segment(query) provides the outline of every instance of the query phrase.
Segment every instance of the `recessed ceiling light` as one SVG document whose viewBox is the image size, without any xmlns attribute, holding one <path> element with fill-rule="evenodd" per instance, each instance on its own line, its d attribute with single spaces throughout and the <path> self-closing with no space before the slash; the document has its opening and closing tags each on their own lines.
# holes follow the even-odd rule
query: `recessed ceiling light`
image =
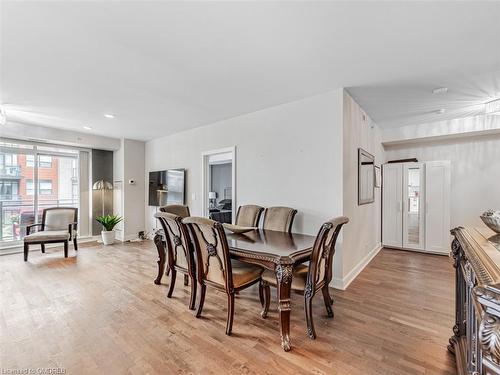
<svg viewBox="0 0 500 375">
<path fill-rule="evenodd" d="M 115 118 L 115 115 L 113 114 L 104 114 L 104 117 L 111 119 Z"/>
<path fill-rule="evenodd" d="M 83 126 L 83 129 L 88 130 L 92 130 L 92 127 L 88 126 Z"/>
<path fill-rule="evenodd" d="M 448 88 L 446 87 L 439 87 L 432 90 L 433 95 L 434 94 L 442 94 L 447 92 L 448 90 Z"/>
<path fill-rule="evenodd" d="M 446 110 L 444 109 L 439 109 L 434 112 L 437 114 L 442 114 L 446 112 Z"/>
</svg>

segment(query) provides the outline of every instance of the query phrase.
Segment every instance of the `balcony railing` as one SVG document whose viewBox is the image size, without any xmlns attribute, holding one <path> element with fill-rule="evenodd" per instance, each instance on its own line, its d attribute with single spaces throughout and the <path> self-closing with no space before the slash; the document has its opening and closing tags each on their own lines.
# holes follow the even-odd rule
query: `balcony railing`
<svg viewBox="0 0 500 375">
<path fill-rule="evenodd" d="M 0 178 L 4 178 L 8 177 L 9 178 L 16 178 L 21 176 L 21 170 L 20 166 L 0 166 Z"/>
<path fill-rule="evenodd" d="M 42 218 L 43 209 L 53 207 L 78 207 L 78 197 L 70 199 L 40 200 L 38 203 L 37 217 L 35 221 L 35 211 L 33 201 L 22 201 L 0 200 L 0 242 L 5 241 L 13 241 L 20 240 L 26 235 L 26 226 L 37 222 L 41 222 Z"/>
</svg>

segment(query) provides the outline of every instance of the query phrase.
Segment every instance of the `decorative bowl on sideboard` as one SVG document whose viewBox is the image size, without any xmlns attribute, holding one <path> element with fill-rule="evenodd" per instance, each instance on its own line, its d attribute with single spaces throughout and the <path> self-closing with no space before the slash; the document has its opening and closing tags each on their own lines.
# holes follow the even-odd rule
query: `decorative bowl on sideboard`
<svg viewBox="0 0 500 375">
<path fill-rule="evenodd" d="M 492 230 L 497 233 L 500 233 L 500 211 L 496 210 L 486 210 L 480 217 L 483 222 L 487 226 Z"/>
</svg>

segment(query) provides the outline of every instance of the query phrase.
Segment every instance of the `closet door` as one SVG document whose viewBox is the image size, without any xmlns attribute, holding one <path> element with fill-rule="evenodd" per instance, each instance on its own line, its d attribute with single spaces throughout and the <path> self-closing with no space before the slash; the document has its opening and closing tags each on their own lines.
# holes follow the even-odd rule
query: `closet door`
<svg viewBox="0 0 500 375">
<path fill-rule="evenodd" d="M 401 164 L 384 164 L 382 172 L 382 202 L 383 206 L 382 221 L 382 242 L 384 246 L 402 248 L 402 173 L 403 168 Z"/>
<path fill-rule="evenodd" d="M 451 163 L 448 161 L 435 161 L 426 163 L 426 223 L 427 227 L 426 234 L 426 250 L 432 252 L 441 252 L 445 253 L 449 252 L 450 244 L 450 197 L 451 175 Z"/>
<path fill-rule="evenodd" d="M 403 247 L 407 249 L 425 250 L 425 201 L 424 197 L 425 189 L 425 165 L 422 163 L 405 163 L 403 166 Z"/>
</svg>

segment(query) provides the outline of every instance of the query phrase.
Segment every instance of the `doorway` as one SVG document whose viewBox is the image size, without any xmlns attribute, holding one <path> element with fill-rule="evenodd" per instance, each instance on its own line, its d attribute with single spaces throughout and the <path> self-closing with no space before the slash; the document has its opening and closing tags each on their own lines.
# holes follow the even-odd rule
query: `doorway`
<svg viewBox="0 0 500 375">
<path fill-rule="evenodd" d="M 203 173 L 202 203 L 204 216 L 223 223 L 232 223 L 235 217 L 236 197 L 236 185 L 235 172 L 236 168 L 235 153 L 235 146 L 227 148 L 209 151 L 202 153 Z"/>
</svg>

